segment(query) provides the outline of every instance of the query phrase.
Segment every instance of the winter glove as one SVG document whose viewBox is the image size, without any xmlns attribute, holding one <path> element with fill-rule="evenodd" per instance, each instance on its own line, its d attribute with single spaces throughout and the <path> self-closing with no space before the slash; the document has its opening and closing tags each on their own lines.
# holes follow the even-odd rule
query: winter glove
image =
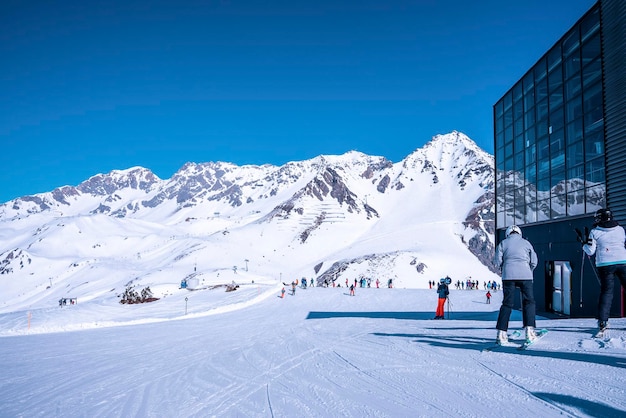
<svg viewBox="0 0 626 418">
<path fill-rule="evenodd" d="M 593 241 L 592 240 L 590 236 L 589 237 L 590 232 L 588 227 L 585 227 L 585 229 L 584 236 L 580 229 L 576 228 L 575 231 L 577 235 L 577 239 L 581 244 L 586 245 L 591 245 Z"/>
</svg>

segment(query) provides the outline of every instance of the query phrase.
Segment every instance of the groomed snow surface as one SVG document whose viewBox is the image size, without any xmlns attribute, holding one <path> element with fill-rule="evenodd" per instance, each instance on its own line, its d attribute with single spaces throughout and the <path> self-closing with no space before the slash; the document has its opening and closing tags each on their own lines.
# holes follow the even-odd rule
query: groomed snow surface
<svg viewBox="0 0 626 418">
<path fill-rule="evenodd" d="M 0 314 L 0 416 L 5 417 L 360 417 L 613 417 L 626 415 L 626 319 L 612 319 L 608 340 L 596 340 L 591 337 L 596 322 L 591 319 L 538 319 L 538 328 L 550 329 L 548 335 L 524 352 L 509 348 L 485 351 L 496 340 L 494 326 L 503 293 L 496 291 L 489 305 L 482 290 L 451 290 L 449 320 L 433 320 L 437 297 L 434 289 L 356 288 L 356 296 L 349 296 L 346 288 L 298 288 L 293 296 L 288 285 L 284 299 L 279 298 L 282 282 L 241 283 L 236 291 L 226 292 L 224 287 L 191 291 L 172 287 L 160 301 L 138 305 L 120 305 L 115 297 L 89 300 L 62 307 L 52 300 L 49 307 Z M 521 314 L 514 311 L 509 332 L 521 328 Z"/>
</svg>

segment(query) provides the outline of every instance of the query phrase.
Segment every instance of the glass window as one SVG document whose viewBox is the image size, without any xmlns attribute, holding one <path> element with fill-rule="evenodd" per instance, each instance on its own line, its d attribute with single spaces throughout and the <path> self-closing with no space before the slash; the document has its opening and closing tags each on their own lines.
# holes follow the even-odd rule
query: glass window
<svg viewBox="0 0 626 418">
<path fill-rule="evenodd" d="M 515 170 L 520 172 L 523 173 L 524 167 L 524 153 L 523 151 L 516 154 L 514 160 L 515 160 L 514 167 Z"/>
<path fill-rule="evenodd" d="M 535 184 L 537 179 L 536 167 L 536 163 L 533 163 L 528 165 L 525 169 L 525 176 L 526 182 L 531 184 Z"/>
<path fill-rule="evenodd" d="M 495 109 L 495 115 L 497 119 L 503 115 L 503 110 L 504 102 L 503 100 L 499 100 L 494 107 Z"/>
<path fill-rule="evenodd" d="M 542 200 L 538 200 L 537 203 L 537 221 L 545 221 L 550 219 L 550 201 L 549 199 L 546 199 Z"/>
<path fill-rule="evenodd" d="M 569 122 L 582 118 L 583 114 L 582 98 L 581 96 L 577 96 L 566 104 L 566 121 Z"/>
<path fill-rule="evenodd" d="M 537 137 L 542 137 L 548 135 L 549 131 L 548 129 L 549 127 L 547 118 L 543 120 L 536 123 L 536 131 Z"/>
<path fill-rule="evenodd" d="M 567 146 L 567 161 L 568 167 L 575 166 L 584 163 L 583 145 L 583 141 L 578 141 Z M 573 177 L 568 176 L 569 178 Z"/>
<path fill-rule="evenodd" d="M 605 155 L 604 154 L 604 134 L 603 129 L 598 129 L 591 132 L 585 136 L 584 144 L 585 142 L 585 155 L 588 160 Z"/>
<path fill-rule="evenodd" d="M 507 158 L 509 159 L 505 159 L 505 163 L 504 167 L 505 171 L 512 171 L 513 169 L 513 159 L 511 158 Z"/>
<path fill-rule="evenodd" d="M 514 142 L 514 151 L 515 153 L 520 152 L 522 152 L 525 147 L 524 146 L 524 138 L 523 134 L 519 134 L 521 135 L 516 136 Z"/>
<path fill-rule="evenodd" d="M 519 137 L 523 137 L 524 127 L 523 118 L 522 118 L 515 120 L 514 128 L 514 132 L 516 136 L 516 138 Z"/>
<path fill-rule="evenodd" d="M 536 108 L 537 116 L 537 120 L 543 120 L 547 118 L 548 114 L 548 101 L 546 100 L 542 100 L 544 101 L 538 102 Z"/>
<path fill-rule="evenodd" d="M 507 126 L 504 131 L 504 136 L 505 142 L 510 142 L 513 138 L 513 126 L 511 125 Z"/>
<path fill-rule="evenodd" d="M 541 80 L 536 82 L 535 101 L 538 102 L 548 97 L 548 82 L 547 78 L 545 78 Z"/>
<path fill-rule="evenodd" d="M 581 92 L 581 78 L 580 74 L 575 74 L 569 79 L 565 82 L 565 97 L 567 101 Z"/>
<path fill-rule="evenodd" d="M 504 147 L 498 147 L 496 150 L 496 159 L 498 162 L 502 162 L 504 158 Z"/>
<path fill-rule="evenodd" d="M 549 96 L 550 104 L 550 109 L 553 109 L 563 103 L 563 83 L 562 72 L 559 68 L 550 73 L 549 78 L 549 84 L 550 98 Z"/>
<path fill-rule="evenodd" d="M 524 76 L 523 81 L 523 90 L 525 95 L 527 95 L 531 92 L 533 91 L 534 83 L 534 76 L 533 72 L 529 72 Z"/>
<path fill-rule="evenodd" d="M 497 214 L 497 225 L 502 226 L 507 226 L 507 224 L 505 222 L 505 212 L 503 211 L 498 211 Z"/>
<path fill-rule="evenodd" d="M 584 165 L 579 165 L 568 169 L 567 173 L 568 183 L 568 191 L 573 191 L 580 190 L 584 188 Z"/>
<path fill-rule="evenodd" d="M 581 57 L 583 66 L 601 56 L 601 42 L 600 33 L 598 32 L 581 46 Z"/>
<path fill-rule="evenodd" d="M 536 159 L 536 147 L 534 143 L 526 148 L 525 153 L 526 157 L 525 158 L 527 164 L 535 163 Z"/>
<path fill-rule="evenodd" d="M 550 160 L 549 145 L 549 141 L 547 137 L 538 141 L 537 147 L 538 155 L 538 176 L 541 177 L 547 176 L 549 174 Z"/>
<path fill-rule="evenodd" d="M 505 128 L 509 126 L 513 123 L 513 110 L 514 109 L 510 108 L 504 111 L 504 124 Z"/>
<path fill-rule="evenodd" d="M 537 214 L 537 205 L 536 201 L 531 201 L 533 202 L 528 202 L 526 206 L 526 218 L 525 216 L 526 223 L 530 223 L 537 222 L 538 219 Z"/>
<path fill-rule="evenodd" d="M 553 132 L 556 130 L 563 128 L 564 125 L 563 108 L 558 108 L 556 109 L 555 109 L 550 112 L 549 125 Z"/>
<path fill-rule="evenodd" d="M 576 73 L 580 72 L 581 66 L 580 55 L 578 51 L 565 59 L 564 64 L 565 78 L 569 79 Z"/>
<path fill-rule="evenodd" d="M 505 142 L 504 139 L 504 134 L 503 132 L 499 132 L 497 133 L 496 134 L 496 145 L 498 148 L 503 147 Z"/>
<path fill-rule="evenodd" d="M 512 142 L 505 144 L 505 158 L 508 159 L 512 157 L 513 153 L 513 144 Z"/>
<path fill-rule="evenodd" d="M 578 119 L 567 125 L 566 134 L 566 143 L 570 144 L 582 139 L 583 135 L 583 128 L 582 119 Z"/>
<path fill-rule="evenodd" d="M 604 160 L 603 158 L 598 158 L 591 161 L 588 161 L 586 165 L 586 186 L 593 186 L 599 183 L 604 183 L 605 179 Z"/>
<path fill-rule="evenodd" d="M 525 126 L 528 127 L 532 127 L 535 123 L 535 116 L 534 109 L 532 109 L 532 110 L 526 113 L 525 116 Z"/>
<path fill-rule="evenodd" d="M 559 66 L 561 62 L 561 48 L 560 44 L 557 44 L 553 49 L 548 52 L 547 56 L 547 60 L 548 72 L 552 71 L 555 67 Z"/>
<path fill-rule="evenodd" d="M 510 91 L 505 95 L 504 100 L 504 109 L 505 111 L 511 108 L 512 106 L 512 92 Z"/>
<path fill-rule="evenodd" d="M 598 59 L 593 61 L 583 68 L 582 76 L 583 86 L 586 88 L 595 82 L 600 80 L 602 73 L 601 61 L 602 60 Z"/>
<path fill-rule="evenodd" d="M 577 190 L 579 191 L 568 191 L 566 200 L 567 204 L 567 215 L 571 216 L 580 215 L 584 214 L 584 207 L 585 209 L 584 200 L 584 191 Z"/>
<path fill-rule="evenodd" d="M 543 57 L 536 65 L 534 68 L 535 81 L 535 85 L 536 84 L 541 80 L 545 78 L 547 73 L 546 65 L 546 61 Z"/>
<path fill-rule="evenodd" d="M 598 32 L 600 26 L 599 9 L 597 6 L 593 11 L 588 14 L 583 20 L 580 25 L 581 37 L 583 41 L 592 35 Z"/>
<path fill-rule="evenodd" d="M 585 132 L 587 132 L 591 129 L 593 125 L 599 122 L 603 119 L 603 115 L 602 94 L 601 83 L 598 83 L 593 86 L 585 90 L 583 103 L 585 126 Z"/>
<path fill-rule="evenodd" d="M 523 83 L 519 82 L 513 87 L 513 102 L 515 103 L 521 100 L 522 98 L 523 91 L 522 88 L 522 84 Z"/>
<path fill-rule="evenodd" d="M 499 133 L 503 131 L 504 125 L 504 119 L 502 118 L 496 118 L 495 121 L 495 129 L 496 133 Z"/>
<path fill-rule="evenodd" d="M 606 192 L 604 184 L 597 184 L 586 189 L 586 195 L 585 199 L 586 201 L 586 213 L 591 213 L 595 212 L 598 208 L 606 207 Z"/>
<path fill-rule="evenodd" d="M 550 137 L 550 145 L 551 167 L 552 170 L 562 169 L 564 167 L 565 159 L 565 152 L 564 135 L 563 128 L 554 132 Z"/>
<path fill-rule="evenodd" d="M 526 146 L 528 146 L 535 143 L 535 130 L 532 126 L 526 130 L 524 135 L 525 137 Z"/>
<path fill-rule="evenodd" d="M 563 55 L 568 56 L 574 52 L 579 46 L 579 38 L 578 27 L 576 27 L 568 34 L 567 34 L 563 42 Z"/>
</svg>

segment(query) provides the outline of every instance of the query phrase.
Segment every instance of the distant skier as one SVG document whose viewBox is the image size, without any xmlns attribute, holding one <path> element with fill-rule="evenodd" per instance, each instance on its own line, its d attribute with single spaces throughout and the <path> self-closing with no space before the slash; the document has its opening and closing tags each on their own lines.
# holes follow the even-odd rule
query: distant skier
<svg viewBox="0 0 626 418">
<path fill-rule="evenodd" d="M 437 288 L 438 298 L 438 303 L 436 311 L 436 315 L 434 319 L 444 319 L 444 306 L 449 294 L 449 289 L 447 283 L 448 280 L 451 280 L 447 277 L 441 279 L 439 284 Z"/>
<path fill-rule="evenodd" d="M 583 244 L 583 250 L 590 256 L 595 254 L 595 263 L 597 267 L 600 281 L 600 293 L 598 305 L 598 337 L 602 337 L 607 327 L 614 293 L 614 279 L 619 278 L 622 288 L 626 290 L 626 234 L 624 228 L 620 226 L 609 209 L 599 209 L 595 214 L 595 218 L 593 228 Z"/>
<path fill-rule="evenodd" d="M 281 291 L 281 293 L 280 297 L 283 298 L 284 298 L 284 296 L 286 292 L 284 286 Z"/>
<path fill-rule="evenodd" d="M 292 295 L 295 296 L 296 289 L 297 285 L 297 282 L 295 281 L 293 282 L 292 283 Z"/>
<path fill-rule="evenodd" d="M 490 292 L 491 291 L 487 291 L 486 296 L 486 303 L 489 304 L 490 304 L 491 296 L 492 296 Z"/>
<path fill-rule="evenodd" d="M 376 282 L 376 288 L 379 288 L 380 281 L 377 277 L 375 284 Z"/>
<path fill-rule="evenodd" d="M 350 296 L 355 296 L 355 287 L 354 285 L 350 285 Z"/>
<path fill-rule="evenodd" d="M 496 325 L 498 332 L 496 340 L 497 344 L 508 344 L 508 337 L 507 333 L 510 316 L 513 307 L 515 288 L 520 288 L 523 312 L 522 317 L 528 343 L 532 342 L 537 338 L 535 332 L 535 303 L 533 291 L 533 272 L 537 264 L 537 256 L 531 243 L 522 237 L 521 229 L 514 224 L 506 228 L 505 239 L 498 244 L 495 253 L 495 264 L 501 268 L 502 274 L 502 286 L 504 294 Z"/>
</svg>

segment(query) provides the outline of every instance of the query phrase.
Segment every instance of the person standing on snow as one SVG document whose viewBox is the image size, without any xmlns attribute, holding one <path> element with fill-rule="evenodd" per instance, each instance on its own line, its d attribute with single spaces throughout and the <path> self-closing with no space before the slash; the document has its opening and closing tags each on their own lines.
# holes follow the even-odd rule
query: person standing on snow
<svg viewBox="0 0 626 418">
<path fill-rule="evenodd" d="M 522 237 L 521 229 L 515 225 L 511 225 L 506 230 L 505 234 L 506 238 L 498 244 L 495 253 L 495 264 L 501 268 L 502 286 L 504 293 L 496 325 L 498 332 L 496 340 L 496 344 L 506 344 L 508 340 L 507 330 L 514 300 L 515 288 L 519 288 L 522 296 L 523 322 L 527 343 L 536 340 L 535 325 L 535 304 L 533 286 L 533 272 L 538 262 L 536 253 L 531 243 Z"/>
<path fill-rule="evenodd" d="M 598 336 L 602 336 L 607 327 L 614 293 L 614 283 L 616 276 L 620 281 L 622 288 L 626 290 L 626 234 L 624 228 L 615 221 L 612 212 L 608 209 L 599 209 L 595 214 L 594 226 L 583 245 L 583 250 L 590 256 L 596 254 L 595 263 L 597 267 L 601 287 L 598 305 Z"/>
<path fill-rule="evenodd" d="M 440 279 L 440 283 L 437 288 L 438 298 L 438 303 L 436 311 L 436 315 L 434 319 L 444 319 L 444 306 L 449 294 L 448 286 L 445 282 L 449 281 L 449 277 Z"/>
</svg>

